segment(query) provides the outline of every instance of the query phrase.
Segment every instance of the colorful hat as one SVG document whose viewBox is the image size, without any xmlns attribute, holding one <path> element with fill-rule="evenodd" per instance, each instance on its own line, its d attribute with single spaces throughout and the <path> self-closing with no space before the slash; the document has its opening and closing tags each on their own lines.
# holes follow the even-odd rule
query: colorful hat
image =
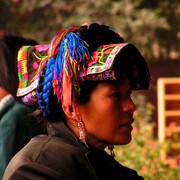
<svg viewBox="0 0 180 180">
<path fill-rule="evenodd" d="M 47 58 L 47 51 L 49 47 L 50 46 L 46 45 L 40 44 L 42 45 L 28 46 L 22 46 L 18 53 L 18 58 L 17 56 L 18 64 L 18 69 L 19 87 L 17 92 L 17 96 L 22 96 L 26 95 L 30 92 L 36 89 L 38 85 L 38 81 L 39 79 L 37 75 L 36 77 L 37 72 L 39 69 L 43 59 Z"/>
<path fill-rule="evenodd" d="M 140 87 L 135 88 L 138 89 L 147 89 L 149 85 L 149 76 L 148 67 L 146 70 L 146 62 L 136 47 L 126 42 L 117 44 L 106 44 L 99 47 L 93 52 L 90 55 L 88 48 L 88 44 L 75 33 L 78 28 L 70 28 L 72 29 L 60 31 L 58 35 L 53 38 L 50 45 L 23 46 L 20 50 L 18 56 L 19 85 L 17 96 L 21 96 L 26 104 L 32 105 L 38 102 L 39 106 L 44 112 L 45 117 L 49 112 L 48 105 L 50 102 L 49 96 L 52 91 L 57 97 L 58 101 L 62 103 L 62 106 L 68 106 L 72 105 L 72 100 L 76 100 L 80 91 L 79 81 L 86 81 L 113 80 L 117 79 L 113 66 L 116 58 L 121 52 L 128 49 L 130 54 L 129 58 L 133 61 L 138 61 L 137 66 L 141 69 L 144 80 L 145 84 Z M 37 90 L 40 86 L 43 83 L 41 90 Z M 43 82 L 39 81 L 44 78 Z"/>
</svg>

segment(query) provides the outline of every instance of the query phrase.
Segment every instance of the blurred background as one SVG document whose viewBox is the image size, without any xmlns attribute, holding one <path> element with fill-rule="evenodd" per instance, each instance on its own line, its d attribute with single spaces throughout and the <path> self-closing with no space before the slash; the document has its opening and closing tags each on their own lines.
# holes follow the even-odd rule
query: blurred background
<svg viewBox="0 0 180 180">
<path fill-rule="evenodd" d="M 148 63 L 150 70 L 152 80 L 149 92 L 139 92 L 133 97 L 137 107 L 135 114 L 135 121 L 133 133 L 134 136 L 130 144 L 122 147 L 115 147 L 116 159 L 121 163 L 137 170 L 145 179 L 160 180 L 180 180 L 180 1 L 178 0 L 119 0 L 26 0 L 0 0 L 0 36 L 7 35 L 18 35 L 33 39 L 40 43 L 49 43 L 53 36 L 58 33 L 61 29 L 73 26 L 79 26 L 85 23 L 90 23 L 94 22 L 106 24 L 114 28 L 129 42 L 134 43 L 143 54 Z"/>
</svg>

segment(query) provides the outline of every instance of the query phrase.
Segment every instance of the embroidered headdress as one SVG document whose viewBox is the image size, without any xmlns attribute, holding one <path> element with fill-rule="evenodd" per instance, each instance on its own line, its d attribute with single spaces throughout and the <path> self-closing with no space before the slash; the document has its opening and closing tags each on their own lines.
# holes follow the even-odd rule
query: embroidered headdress
<svg viewBox="0 0 180 180">
<path fill-rule="evenodd" d="M 79 82 L 87 81 L 114 80 L 118 79 L 119 70 L 117 65 L 115 65 L 115 60 L 122 61 L 122 59 L 118 57 L 126 51 L 127 57 L 123 60 L 131 61 L 131 64 L 137 66 L 132 69 L 138 69 L 138 72 L 134 88 L 137 89 L 147 89 L 149 85 L 149 72 L 145 60 L 135 46 L 126 42 L 113 30 L 109 27 L 108 31 L 115 33 L 118 39 L 117 43 L 102 43 L 98 46 L 94 48 L 94 42 L 90 43 L 86 38 L 83 38 L 79 35 L 78 28 L 72 28 L 60 31 L 59 34 L 54 37 L 49 45 L 24 46 L 19 50 L 18 57 L 18 66 L 19 86 L 17 96 L 21 96 L 24 103 L 31 105 L 38 104 L 39 108 L 43 111 L 43 115 L 47 116 L 51 114 L 51 110 L 48 106 L 52 103 L 51 98 L 52 94 L 56 95 L 58 101 L 65 107 L 75 104 L 76 115 L 80 125 L 81 125 L 81 118 L 78 112 L 77 100 L 81 90 L 80 87 Z M 96 45 L 99 42 L 98 39 Z M 136 72 L 133 72 L 135 76 Z M 81 137 L 82 140 L 85 137 Z"/>
</svg>

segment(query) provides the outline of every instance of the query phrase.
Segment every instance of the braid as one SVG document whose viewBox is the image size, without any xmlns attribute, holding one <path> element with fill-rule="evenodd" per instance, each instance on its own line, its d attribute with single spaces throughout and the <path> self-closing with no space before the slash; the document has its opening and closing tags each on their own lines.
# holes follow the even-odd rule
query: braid
<svg viewBox="0 0 180 180">
<path fill-rule="evenodd" d="M 42 92 L 44 84 L 44 79 L 45 67 L 41 72 L 39 78 L 39 82 L 37 90 L 38 102 L 38 106 L 39 104 L 40 109 L 45 109 L 43 107 L 45 103 L 43 101 L 42 96 Z"/>
<path fill-rule="evenodd" d="M 43 112 L 43 116 L 45 117 L 49 114 L 51 113 L 50 110 L 49 106 L 50 102 L 50 97 L 52 93 L 53 89 L 52 88 L 52 82 L 53 76 L 54 64 L 55 60 L 56 59 L 52 58 L 47 62 L 46 68 L 42 71 L 40 78 L 39 85 L 40 88 L 38 90 L 38 103 L 41 110 L 42 108 Z"/>
<path fill-rule="evenodd" d="M 91 52 L 98 48 L 100 46 L 104 44 L 122 43 L 126 41 L 116 32 L 110 27 L 105 25 L 100 25 L 96 23 L 94 23 L 89 25 L 84 25 L 80 27 L 77 33 L 80 37 L 88 43 L 89 47 L 89 51 Z"/>
</svg>

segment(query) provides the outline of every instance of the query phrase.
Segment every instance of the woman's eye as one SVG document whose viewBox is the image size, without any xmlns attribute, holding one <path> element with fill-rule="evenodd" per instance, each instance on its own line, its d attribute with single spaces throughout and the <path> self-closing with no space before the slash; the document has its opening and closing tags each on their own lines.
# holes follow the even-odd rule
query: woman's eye
<svg viewBox="0 0 180 180">
<path fill-rule="evenodd" d="M 111 96 L 117 98 L 130 97 L 130 99 L 133 95 L 133 91 L 127 91 L 123 93 L 120 91 L 116 91 L 114 92 L 113 92 Z"/>
<path fill-rule="evenodd" d="M 120 97 L 120 93 L 119 92 L 115 92 L 111 95 L 114 97 Z"/>
</svg>

